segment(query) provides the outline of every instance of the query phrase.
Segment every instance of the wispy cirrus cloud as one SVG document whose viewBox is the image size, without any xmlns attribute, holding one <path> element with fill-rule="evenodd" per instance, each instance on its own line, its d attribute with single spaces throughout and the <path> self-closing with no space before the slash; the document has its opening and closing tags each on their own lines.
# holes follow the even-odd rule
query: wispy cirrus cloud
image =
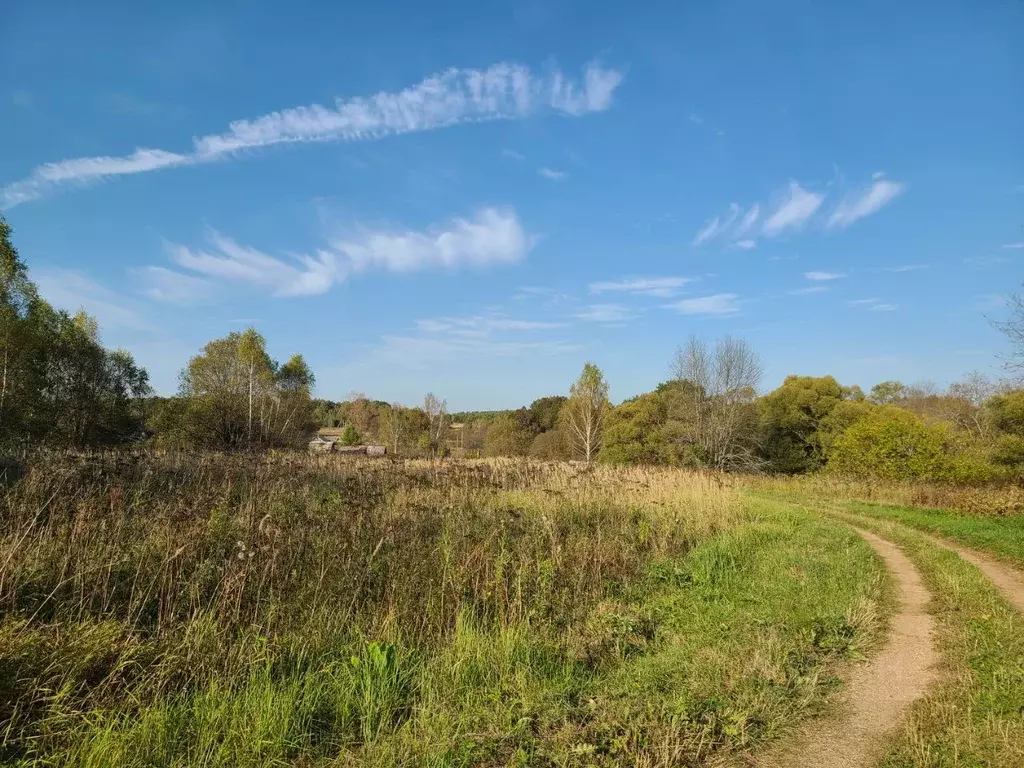
<svg viewBox="0 0 1024 768">
<path fill-rule="evenodd" d="M 789 291 L 789 295 L 808 295 L 825 292 L 829 290 L 826 286 L 808 286 L 802 288 Z"/>
<path fill-rule="evenodd" d="M 909 265 L 902 265 L 891 267 L 883 268 L 883 271 L 897 273 L 901 273 L 924 270 L 930 268 L 930 265 L 926 264 L 911 264 Z"/>
<path fill-rule="evenodd" d="M 740 216 L 741 209 L 735 202 L 730 205 L 729 212 L 709 219 L 693 238 L 692 245 L 699 246 L 718 238 L 725 238 L 734 247 L 748 249 L 756 246 L 758 237 L 775 238 L 785 233 L 800 231 L 818 215 L 828 196 L 824 193 L 808 190 L 796 180 L 790 180 L 787 186 L 773 196 L 774 204 L 765 207 L 770 211 L 762 218 L 762 205 L 756 202 Z M 880 172 L 873 174 L 871 185 L 865 190 L 848 195 L 840 201 L 825 221 L 825 226 L 832 228 L 845 228 L 862 218 L 875 213 L 908 188 L 907 184 L 889 180 Z"/>
<path fill-rule="evenodd" d="M 1002 245 L 1002 248 L 1007 249 L 1024 249 L 1024 241 L 1020 241 L 1022 242 L 1017 242 L 1009 243 Z"/>
<path fill-rule="evenodd" d="M 622 323 L 632 318 L 634 313 L 629 308 L 619 304 L 609 303 L 589 305 L 586 309 L 576 314 L 575 318 L 588 322 L 611 324 Z"/>
<path fill-rule="evenodd" d="M 844 228 L 865 217 L 874 214 L 906 190 L 906 184 L 889 180 L 875 173 L 874 180 L 870 187 L 865 190 L 850 195 L 841 201 L 829 217 L 827 225 L 830 228 Z"/>
<path fill-rule="evenodd" d="M 695 236 L 692 242 L 693 245 L 698 246 L 728 232 L 739 216 L 741 211 L 740 205 L 731 202 L 728 213 L 723 216 L 717 216 L 707 221 L 705 225 Z"/>
<path fill-rule="evenodd" d="M 546 167 L 541 167 L 538 171 L 539 175 L 550 180 L 557 181 L 561 181 L 567 178 L 568 174 L 564 171 L 553 169 Z"/>
<path fill-rule="evenodd" d="M 790 181 L 788 189 L 781 197 L 775 209 L 765 222 L 762 231 L 768 237 L 775 237 L 790 229 L 800 230 L 817 211 L 825 199 L 825 194 L 806 191 L 797 181 Z"/>
<path fill-rule="evenodd" d="M 416 320 L 417 329 L 428 333 L 445 334 L 466 338 L 482 338 L 490 335 L 494 332 L 537 331 L 554 329 L 566 327 L 567 323 L 512 318 L 500 313 L 458 317 L 445 317 Z"/>
<path fill-rule="evenodd" d="M 660 297 L 667 297 L 672 295 L 688 283 L 693 282 L 695 278 L 676 276 L 669 277 L 631 278 L 618 281 L 606 281 L 590 283 L 589 288 L 591 293 L 623 292 L 635 295 L 646 295 Z"/>
<path fill-rule="evenodd" d="M 861 299 L 849 300 L 845 303 L 851 307 L 857 307 L 871 311 L 876 311 L 883 312 L 897 310 L 899 305 L 887 302 L 884 302 L 877 298 L 863 298 Z"/>
<path fill-rule="evenodd" d="M 183 294 L 177 289 L 190 279 L 206 279 L 261 288 L 275 296 L 290 297 L 322 294 L 351 274 L 376 269 L 400 273 L 436 268 L 480 267 L 493 264 L 512 263 L 522 258 L 532 246 L 534 240 L 525 231 L 513 210 L 486 207 L 470 218 L 459 218 L 424 231 L 363 229 L 336 239 L 314 253 L 277 257 L 238 243 L 233 239 L 215 231 L 209 234 L 207 247 L 195 248 L 174 244 L 167 245 L 173 262 L 186 273 L 155 267 L 143 273 L 153 282 L 146 295 L 172 301 Z"/>
<path fill-rule="evenodd" d="M 501 63 L 484 70 L 451 68 L 397 93 L 382 92 L 367 98 L 338 99 L 332 107 L 315 104 L 276 111 L 257 118 L 233 121 L 226 131 L 193 138 L 191 149 L 183 153 L 143 147 L 129 155 L 88 157 L 38 165 L 27 178 L 12 183 L 0 190 L 0 207 L 7 208 L 32 200 L 61 185 L 92 182 L 112 177 L 213 161 L 242 152 L 287 143 L 370 141 L 397 134 L 426 131 L 471 122 L 502 119 L 520 119 L 545 110 L 575 117 L 608 109 L 624 75 L 622 71 L 591 63 L 584 68 L 582 81 L 571 79 L 558 70 L 538 75 L 521 64 Z"/>
<path fill-rule="evenodd" d="M 846 277 L 845 273 L 828 272 L 820 271 L 812 271 L 804 273 L 805 278 L 812 281 L 829 281 L 839 279 Z"/>
<path fill-rule="evenodd" d="M 403 333 L 384 335 L 363 366 L 377 362 L 423 370 L 444 361 L 562 354 L 579 348 L 577 344 L 544 333 L 566 327 L 569 323 L 558 321 L 546 321 L 513 317 L 496 311 L 480 314 L 422 319 L 416 321 L 414 330 Z"/>
<path fill-rule="evenodd" d="M 179 304 L 191 304 L 211 298 L 214 294 L 214 284 L 207 279 L 186 274 L 158 266 L 150 266 L 131 271 L 147 285 L 143 292 L 148 298 L 158 301 Z"/>
<path fill-rule="evenodd" d="M 734 293 L 721 293 L 702 297 L 682 300 L 665 306 L 666 308 L 673 309 L 684 315 L 726 315 L 733 314 L 739 311 L 739 296 Z"/>
</svg>

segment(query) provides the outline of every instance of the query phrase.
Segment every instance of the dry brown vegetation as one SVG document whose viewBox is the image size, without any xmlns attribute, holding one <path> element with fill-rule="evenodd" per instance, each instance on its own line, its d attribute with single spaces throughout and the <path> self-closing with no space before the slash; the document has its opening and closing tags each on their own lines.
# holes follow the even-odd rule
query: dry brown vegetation
<svg viewBox="0 0 1024 768">
<path fill-rule="evenodd" d="M 991 483 L 983 485 L 969 486 L 930 482 L 890 481 L 876 478 L 871 480 L 821 473 L 802 476 L 750 476 L 743 479 L 742 484 L 755 489 L 806 494 L 815 498 L 833 500 L 854 500 L 910 507 L 921 507 L 954 510 L 959 513 L 972 516 L 1007 517 L 1024 515 L 1024 486 L 1014 482 Z"/>
</svg>

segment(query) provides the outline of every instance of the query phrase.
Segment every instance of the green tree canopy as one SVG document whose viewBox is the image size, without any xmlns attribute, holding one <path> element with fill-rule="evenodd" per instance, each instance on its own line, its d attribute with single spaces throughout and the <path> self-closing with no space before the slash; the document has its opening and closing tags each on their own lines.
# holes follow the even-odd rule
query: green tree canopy
<svg viewBox="0 0 1024 768">
<path fill-rule="evenodd" d="M 840 402 L 847 396 L 848 392 L 832 376 L 816 377 L 791 375 L 787 377 L 781 386 L 758 400 L 762 452 L 773 470 L 786 473 L 804 472 L 818 468 L 824 464 L 825 456 L 820 431 L 824 422 Z"/>
</svg>

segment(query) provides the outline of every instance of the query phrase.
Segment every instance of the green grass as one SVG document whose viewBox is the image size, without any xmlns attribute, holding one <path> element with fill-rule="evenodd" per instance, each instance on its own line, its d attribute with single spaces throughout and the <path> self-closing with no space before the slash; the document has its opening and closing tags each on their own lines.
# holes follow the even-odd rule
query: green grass
<svg viewBox="0 0 1024 768">
<path fill-rule="evenodd" d="M 871 502 L 827 500 L 830 507 L 895 522 L 949 539 L 963 545 L 992 553 L 1015 565 L 1024 567 L 1024 516 L 973 516 L 942 509 L 885 505 Z M 790 493 L 783 494 L 767 493 L 767 497 L 783 498 L 815 506 L 825 501 L 806 494 Z"/>
<path fill-rule="evenodd" d="M 986 541 L 1004 545 L 989 547 L 1004 554 L 1015 550 L 1006 546 L 1009 526 L 993 530 L 992 524 L 1010 521 L 966 520 L 961 527 L 926 510 L 921 517 L 906 515 L 914 510 L 863 505 L 851 505 L 862 514 L 840 513 L 842 519 L 870 530 L 900 545 L 920 570 L 932 597 L 930 608 L 937 621 L 937 642 L 942 664 L 940 684 L 915 706 L 906 727 L 900 730 L 881 765 L 885 768 L 916 766 L 934 768 L 987 766 L 1009 768 L 1024 765 L 1024 618 L 1000 594 L 978 569 L 902 524 L 915 520 L 921 528 L 982 547 Z"/>
</svg>

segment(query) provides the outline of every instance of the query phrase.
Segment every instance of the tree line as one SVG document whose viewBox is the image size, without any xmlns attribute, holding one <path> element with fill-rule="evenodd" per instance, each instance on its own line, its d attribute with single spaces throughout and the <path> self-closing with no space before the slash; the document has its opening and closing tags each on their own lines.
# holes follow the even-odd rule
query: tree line
<svg viewBox="0 0 1024 768">
<path fill-rule="evenodd" d="M 57 310 L 41 298 L 10 238 L 11 229 L 0 216 L 0 447 L 9 450 L 44 444 L 90 449 L 140 441 L 166 448 L 228 450 L 304 446 L 318 427 L 339 428 L 342 444 L 381 443 L 393 454 L 510 456 L 796 474 L 826 469 L 846 474 L 966 482 L 1024 476 L 1024 388 L 974 373 L 942 390 L 931 384 L 878 383 L 866 393 L 856 386 L 844 386 L 833 377 L 790 376 L 775 390 L 759 395 L 762 370 L 759 356 L 745 341 L 728 338 L 712 343 L 694 337 L 678 349 L 669 364 L 670 376 L 653 390 L 612 406 L 604 373 L 589 361 L 565 394 L 548 395 L 516 410 L 449 413 L 446 401 L 431 392 L 415 407 L 380 401 L 355 392 L 342 402 L 312 398 L 315 377 L 300 353 L 280 362 L 269 356 L 266 339 L 253 328 L 208 342 L 181 372 L 179 390 L 174 397 L 154 397 L 146 373 L 127 351 L 104 348 L 95 318 Z M 1024 302 L 1014 296 L 1009 320 L 998 325 L 1010 340 L 1015 354 L 1007 363 L 1012 374 L 1024 370 Z"/>
<path fill-rule="evenodd" d="M 97 321 L 83 312 L 72 315 L 56 309 L 39 296 L 36 285 L 30 280 L 26 266 L 11 241 L 9 224 L 0 216 L 0 448 L 19 451 L 33 445 L 58 445 L 76 448 L 113 446 L 141 435 L 144 421 L 143 403 L 150 390 L 148 376 L 126 350 L 107 350 L 101 343 Z"/>
</svg>

